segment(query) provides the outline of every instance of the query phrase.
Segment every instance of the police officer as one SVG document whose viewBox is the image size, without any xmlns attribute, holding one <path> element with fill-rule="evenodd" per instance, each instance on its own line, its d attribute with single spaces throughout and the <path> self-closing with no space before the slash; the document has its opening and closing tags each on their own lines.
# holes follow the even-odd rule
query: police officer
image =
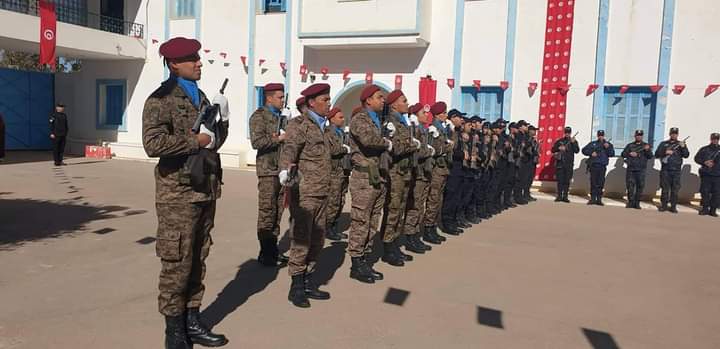
<svg viewBox="0 0 720 349">
<path fill-rule="evenodd" d="M 465 114 L 455 109 L 451 109 L 447 114 L 453 130 L 451 137 L 454 146 L 452 150 L 450 171 L 445 188 L 442 210 L 442 223 L 444 228 L 448 230 L 446 233 L 463 233 L 462 228 L 468 228 L 470 225 L 465 222 L 458 216 L 465 182 L 465 172 L 463 167 L 463 163 L 466 158 L 465 146 L 464 144 L 468 139 L 463 127 Z"/>
<path fill-rule="evenodd" d="M 511 122 L 508 126 L 509 131 L 508 140 L 510 144 L 510 148 L 508 149 L 507 160 L 508 164 L 506 169 L 505 188 L 503 191 L 503 199 L 505 208 L 512 208 L 517 207 L 515 197 L 516 183 L 518 178 L 519 156 L 519 151 L 521 143 L 524 141 L 524 135 L 519 130 L 519 125 L 515 122 Z"/>
<path fill-rule="evenodd" d="M 490 164 L 492 168 L 492 175 L 489 182 L 488 193 L 488 211 L 491 216 L 499 213 L 503 210 L 502 203 L 502 184 L 508 162 L 504 160 L 506 143 L 506 135 L 504 134 L 505 122 L 501 119 L 492 123 L 490 127 L 491 131 L 490 146 L 489 150 Z"/>
<path fill-rule="evenodd" d="M 490 162 L 491 151 L 492 145 L 491 145 L 490 122 L 486 122 L 486 120 L 480 117 L 480 130 L 478 134 L 480 139 L 478 143 L 478 161 L 480 165 L 478 176 L 478 181 L 476 179 L 474 191 L 476 210 L 476 215 L 480 220 L 489 218 L 488 207 L 489 187 L 492 176 L 492 166 Z"/>
<path fill-rule="evenodd" d="M 463 178 L 460 203 L 458 205 L 456 216 L 458 222 L 468 228 L 475 224 L 479 223 L 474 215 L 474 206 L 471 207 L 475 177 L 475 172 L 477 155 L 474 132 L 474 123 L 471 117 L 465 115 L 462 119 L 463 123 L 461 127 L 460 141 L 463 145 L 463 157 L 462 166 Z"/>
<path fill-rule="evenodd" d="M 67 165 L 63 162 L 64 154 L 64 148 L 65 150 L 67 136 L 69 132 L 68 119 L 65 113 L 65 106 L 59 102 L 55 107 L 55 111 L 50 114 L 49 119 L 50 137 L 53 143 L 53 157 L 55 166 L 62 166 Z"/>
<path fill-rule="evenodd" d="M 250 117 L 250 138 L 252 147 L 256 150 L 256 173 L 258 180 L 258 204 L 257 235 L 260 246 L 258 261 L 265 266 L 276 266 L 287 263 L 287 257 L 279 253 L 278 244 L 278 237 L 280 233 L 280 224 L 284 208 L 281 187 L 277 176 L 280 150 L 286 136 L 284 129 L 289 113 L 283 110 L 285 103 L 284 85 L 279 83 L 270 83 L 265 85 L 263 89 L 265 105 L 254 112 Z"/>
<path fill-rule="evenodd" d="M 689 158 L 689 151 L 685 142 L 678 140 L 679 128 L 670 128 L 669 134 L 671 139 L 661 142 L 655 152 L 655 158 L 661 159 L 660 183 L 661 187 L 661 205 L 657 208 L 661 212 L 668 210 L 669 212 L 676 213 L 678 212 L 676 208 L 678 199 L 678 193 L 681 187 L 681 170 L 684 158 Z M 671 205 L 668 209 L 668 203 Z"/>
<path fill-rule="evenodd" d="M 537 139 L 537 128 L 533 125 L 528 125 L 529 149 L 528 157 L 531 159 L 528 165 L 525 181 L 524 188 L 524 200 L 530 202 L 536 201 L 538 200 L 531 195 L 531 189 L 535 174 L 535 170 L 539 162 L 540 154 L 540 145 Z"/>
<path fill-rule="evenodd" d="M 529 134 L 528 124 L 524 119 L 517 122 L 518 131 L 516 135 L 515 143 L 518 157 L 516 161 L 517 165 L 517 175 L 515 181 L 515 186 L 513 192 L 513 197 L 516 204 L 525 205 L 529 203 L 529 194 L 526 190 L 528 179 L 532 180 L 532 173 L 534 169 L 533 161 L 534 153 L 533 143 Z"/>
<path fill-rule="evenodd" d="M 720 133 L 712 133 L 710 137 L 710 144 L 703 147 L 698 151 L 694 158 L 695 162 L 702 167 L 699 170 L 701 180 L 700 191 L 702 198 L 701 203 L 702 207 L 699 212 L 700 215 L 710 215 L 717 218 L 717 209 L 720 205 L 720 144 L 719 146 L 720 137 Z"/>
<path fill-rule="evenodd" d="M 644 130 L 639 129 L 634 132 L 635 137 L 635 141 L 626 145 L 621 155 L 625 160 L 627 167 L 626 175 L 627 201 L 626 208 L 631 208 L 640 209 L 640 201 L 645 185 L 646 170 L 648 161 L 653 158 L 653 153 L 650 144 L 643 141 Z"/>
<path fill-rule="evenodd" d="M 212 242 L 210 232 L 214 224 L 216 201 L 220 196 L 221 172 L 217 150 L 223 143 L 227 134 L 229 112 L 227 100 L 222 94 L 215 95 L 211 103 L 219 107 L 218 123 L 214 129 L 210 129 L 203 123 L 197 135 L 191 131 L 199 113 L 204 112 L 211 104 L 196 83 L 200 79 L 202 65 L 198 52 L 201 46 L 196 40 L 177 37 L 161 45 L 160 50 L 171 75 L 146 101 L 143 112 L 143 145 L 148 156 L 160 158 L 155 170 L 156 194 L 156 210 L 158 221 L 156 252 L 162 264 L 159 280 L 159 310 L 166 320 L 165 349 L 182 349 L 191 348 L 193 343 L 213 347 L 225 345 L 228 341 L 225 336 L 213 333 L 200 321 L 199 311 L 204 291 L 205 262 Z M 187 170 L 194 161 L 202 161 L 208 165 L 209 174 L 205 172 L 199 174 Z"/>
<path fill-rule="evenodd" d="M 347 251 L 351 258 L 351 266 L 350 277 L 362 282 L 371 283 L 383 279 L 383 275 L 375 270 L 366 257 L 372 252 L 372 244 L 378 228 L 378 224 L 385 200 L 386 190 L 386 179 L 380 176 L 380 159 L 383 153 L 392 150 L 393 145 L 391 140 L 383 136 L 383 128 L 381 116 L 385 102 L 385 96 L 382 90 L 376 85 L 369 85 L 361 91 L 360 100 L 364 107 L 352 116 L 350 124 L 350 137 L 351 156 L 353 167 L 349 183 L 352 203 L 350 232 Z M 392 137 L 391 131 L 388 137 Z"/>
<path fill-rule="evenodd" d="M 559 139 L 555 142 L 551 151 L 552 151 L 554 158 L 556 170 L 557 190 L 556 202 L 570 202 L 568 197 L 569 193 L 570 183 L 572 179 L 574 167 L 574 157 L 580 150 L 578 142 L 572 134 L 572 127 L 564 127 L 564 137 Z"/>
<path fill-rule="evenodd" d="M 582 153 L 588 157 L 588 165 L 591 176 L 591 197 L 587 204 L 591 205 L 593 204 L 603 206 L 602 199 L 605 181 L 606 169 L 609 162 L 609 158 L 615 156 L 614 148 L 612 144 L 605 139 L 605 134 L 604 130 L 598 130 L 596 140 L 589 143 L 582 149 Z"/>
<path fill-rule="evenodd" d="M 484 188 L 482 185 L 483 166 L 484 156 L 482 152 L 483 145 L 482 128 L 483 119 L 475 115 L 470 118 L 471 128 L 471 140 L 469 145 L 470 153 L 470 158 L 469 167 L 470 177 L 467 189 L 468 200 L 464 203 L 465 211 L 465 218 L 472 224 L 477 224 L 481 222 L 480 211 L 480 204 L 483 200 L 483 194 Z"/>
<path fill-rule="evenodd" d="M 349 156 L 350 149 L 348 144 L 349 140 L 344 130 L 345 124 L 344 114 L 340 108 L 334 107 L 328 113 L 329 127 L 331 132 L 329 132 L 328 141 L 332 149 L 344 149 L 344 151 L 337 152 L 332 154 L 331 167 L 331 174 L 329 178 L 330 183 L 327 208 L 327 215 L 326 238 L 333 241 L 339 241 L 348 237 L 345 233 L 337 231 L 337 222 L 345 203 L 345 199 L 348 189 L 348 183 L 351 166 Z"/>
<path fill-rule="evenodd" d="M 452 164 L 452 155 L 455 142 L 451 139 L 454 137 L 452 122 L 448 121 L 447 106 L 445 102 L 440 101 L 432 105 L 429 112 L 435 117 L 432 120 L 432 124 L 428 129 L 433 139 L 433 147 L 437 150 L 433 157 L 433 167 L 424 222 L 425 227 L 432 232 L 437 232 L 437 227 L 443 207 L 443 201 L 446 185 Z M 442 231 L 448 234 L 457 235 L 462 232 L 458 226 L 448 226 L 442 225 Z"/>
</svg>

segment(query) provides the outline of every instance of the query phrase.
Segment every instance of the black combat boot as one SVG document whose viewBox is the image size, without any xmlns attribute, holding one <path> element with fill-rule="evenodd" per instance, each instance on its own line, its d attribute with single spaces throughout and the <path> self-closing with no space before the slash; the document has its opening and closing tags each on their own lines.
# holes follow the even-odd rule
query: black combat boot
<svg viewBox="0 0 720 349">
<path fill-rule="evenodd" d="M 414 259 L 413 255 L 405 254 L 400 247 L 399 241 L 395 240 L 393 243 L 394 249 L 395 249 L 395 253 L 401 257 L 405 262 L 409 262 L 414 260 Z"/>
<path fill-rule="evenodd" d="M 713 207 L 711 207 L 709 214 L 710 216 L 714 217 L 718 217 L 717 210 L 717 208 Z"/>
<path fill-rule="evenodd" d="M 663 212 L 666 211 L 667 207 L 667 203 L 661 201 L 661 203 L 659 207 L 658 205 L 658 210 L 659 212 Z"/>
<path fill-rule="evenodd" d="M 406 235 L 405 249 L 414 253 L 420 254 L 424 254 L 425 250 L 422 246 L 418 245 L 418 241 L 416 241 L 416 235 Z"/>
<path fill-rule="evenodd" d="M 703 206 L 701 210 L 699 210 L 698 214 L 702 216 L 709 215 L 710 211 L 710 208 L 706 206 Z"/>
<path fill-rule="evenodd" d="M 554 201 L 555 202 L 562 202 L 563 200 L 563 196 L 562 192 L 558 192 L 556 195 L 556 197 Z"/>
<path fill-rule="evenodd" d="M 359 281 L 366 283 L 374 283 L 376 279 L 373 275 L 372 271 L 365 261 L 362 257 L 351 257 L 351 266 L 350 277 Z"/>
<path fill-rule="evenodd" d="M 260 251 L 258 257 L 258 262 L 265 266 L 272 267 L 276 267 L 278 264 L 277 258 L 275 257 L 273 252 L 275 247 L 273 246 L 274 242 L 274 239 L 259 239 L 260 247 Z"/>
<path fill-rule="evenodd" d="M 431 225 L 433 226 L 428 226 L 427 228 L 431 235 L 435 237 L 436 239 L 441 241 L 442 242 L 446 241 L 448 239 L 438 233 L 437 225 Z"/>
<path fill-rule="evenodd" d="M 388 243 L 383 243 L 383 255 L 381 260 L 393 266 L 399 267 L 404 266 L 404 259 L 402 255 L 398 254 L 396 250 L 393 242 Z"/>
<path fill-rule="evenodd" d="M 199 308 L 188 308 L 187 311 L 186 325 L 188 337 L 192 343 L 208 347 L 218 347 L 226 345 L 228 342 L 227 338 L 223 335 L 214 333 L 205 325 L 201 322 Z"/>
<path fill-rule="evenodd" d="M 443 222 L 442 226 L 440 227 L 442 231 L 446 234 L 452 235 L 456 236 L 460 234 L 460 230 L 452 221 L 448 220 L 448 221 Z"/>
<path fill-rule="evenodd" d="M 165 316 L 166 327 L 165 332 L 165 349 L 191 349 L 192 347 L 187 336 L 185 321 L 185 315 L 180 315 L 178 316 Z"/>
<path fill-rule="evenodd" d="M 420 238 L 420 236 L 421 235 L 417 234 L 412 236 L 416 245 L 422 248 L 426 251 L 428 251 L 432 250 L 432 248 L 431 246 L 424 243 L 423 242 Z"/>
<path fill-rule="evenodd" d="M 470 224 L 478 224 L 482 221 L 481 220 L 475 208 L 471 208 L 466 211 L 466 217 Z"/>
<path fill-rule="evenodd" d="M 458 223 L 457 225 L 461 228 L 468 228 L 472 227 L 472 226 L 465 216 L 464 212 L 465 211 L 461 210 L 460 211 L 456 213 L 456 220 Z"/>
<path fill-rule="evenodd" d="M 437 245 L 441 244 L 443 240 L 442 240 L 432 232 L 433 229 L 437 229 L 433 226 L 426 226 L 422 228 L 423 232 L 422 233 L 422 239 L 426 242 Z"/>
<path fill-rule="evenodd" d="M 569 194 L 566 190 L 563 195 L 563 199 L 562 201 L 566 203 L 570 203 L 569 197 L 568 196 Z"/>
<path fill-rule="evenodd" d="M 329 240 L 334 241 L 340 241 L 342 240 L 342 236 L 337 232 L 336 226 L 337 225 L 333 224 L 327 228 L 325 237 Z"/>
<path fill-rule="evenodd" d="M 604 203 L 602 201 L 602 194 L 601 194 L 597 196 L 595 204 L 599 206 L 604 206 Z"/>
<path fill-rule="evenodd" d="M 384 279 L 384 275 L 373 268 L 373 264 L 367 261 L 367 260 L 364 255 L 363 260 L 363 261 L 369 270 L 370 273 L 375 281 L 379 281 Z"/>
<path fill-rule="evenodd" d="M 671 204 L 670 208 L 668 210 L 669 212 L 674 213 L 678 213 L 676 206 L 676 204 Z"/>
<path fill-rule="evenodd" d="M 301 308 L 308 308 L 311 306 L 305 291 L 304 274 L 294 275 L 291 278 L 291 284 L 288 296 L 288 300 L 294 305 Z"/>
<path fill-rule="evenodd" d="M 330 293 L 325 291 L 319 290 L 319 286 L 314 281 L 312 277 L 312 273 L 306 273 L 304 276 L 304 286 L 305 286 L 304 290 L 307 298 L 317 300 L 327 300 L 331 298 Z"/>
</svg>

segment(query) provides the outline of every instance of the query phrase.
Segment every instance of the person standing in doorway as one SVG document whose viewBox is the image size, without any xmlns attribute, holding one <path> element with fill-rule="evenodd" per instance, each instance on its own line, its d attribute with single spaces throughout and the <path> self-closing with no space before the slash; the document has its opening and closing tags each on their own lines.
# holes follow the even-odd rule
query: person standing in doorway
<svg viewBox="0 0 720 349">
<path fill-rule="evenodd" d="M 65 112 L 65 106 L 59 102 L 55 107 L 55 111 L 50 114 L 49 119 L 50 138 L 53 142 L 53 157 L 55 166 L 62 166 L 66 165 L 63 161 L 64 155 L 64 151 L 66 143 L 66 139 L 69 132 L 68 122 L 68 118 Z"/>
</svg>

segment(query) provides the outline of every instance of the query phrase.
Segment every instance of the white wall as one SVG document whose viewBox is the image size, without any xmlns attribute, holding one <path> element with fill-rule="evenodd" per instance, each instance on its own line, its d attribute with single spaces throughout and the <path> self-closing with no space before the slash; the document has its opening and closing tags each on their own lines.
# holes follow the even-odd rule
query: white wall
<svg viewBox="0 0 720 349">
<path fill-rule="evenodd" d="M 465 3 L 463 36 L 462 43 L 462 68 L 460 81 L 456 82 L 456 86 L 473 86 L 473 80 L 482 80 L 482 84 L 486 86 L 499 86 L 499 82 L 504 79 L 508 2 L 504 0 L 485 0 L 483 1 L 470 1 Z"/>
<path fill-rule="evenodd" d="M 516 120 L 524 119 L 537 125 L 542 78 L 542 67 L 544 47 L 546 5 L 543 1 L 529 0 L 519 0 L 518 5 L 514 73 L 512 84 L 513 94 L 511 110 L 512 118 Z M 537 83 L 539 87 L 531 97 L 528 92 L 528 85 L 532 82 Z"/>
<path fill-rule="evenodd" d="M 417 0 L 376 0 L 345 2 L 334 0 L 296 0 L 301 2 L 303 15 L 300 22 L 301 32 L 305 34 L 343 33 L 369 31 L 412 31 L 416 29 Z"/>
</svg>

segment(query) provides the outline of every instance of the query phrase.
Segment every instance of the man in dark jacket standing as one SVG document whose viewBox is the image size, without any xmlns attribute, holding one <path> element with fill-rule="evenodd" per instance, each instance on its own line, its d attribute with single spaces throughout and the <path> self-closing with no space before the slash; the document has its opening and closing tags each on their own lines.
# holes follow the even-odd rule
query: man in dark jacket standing
<svg viewBox="0 0 720 349">
<path fill-rule="evenodd" d="M 53 157 L 55 166 L 61 166 L 66 164 L 63 161 L 64 151 L 67 135 L 69 131 L 67 116 L 65 113 L 65 108 L 63 104 L 58 103 L 55 108 L 55 111 L 50 114 L 49 119 L 50 138 L 53 140 Z"/>
<path fill-rule="evenodd" d="M 712 133 L 710 137 L 710 144 L 701 148 L 695 156 L 694 161 L 701 166 L 699 172 L 701 179 L 700 191 L 702 198 L 701 202 L 702 208 L 699 212 L 700 215 L 710 215 L 714 217 L 718 216 L 716 211 L 720 203 L 720 144 L 719 146 L 720 137 L 720 133 Z"/>
<path fill-rule="evenodd" d="M 683 159 L 689 157 L 689 151 L 684 141 L 679 141 L 678 136 L 679 132 L 678 128 L 670 128 L 670 139 L 660 143 L 655 153 L 655 157 L 661 160 L 662 165 L 660 174 L 661 196 L 661 204 L 658 210 L 662 212 L 667 210 L 673 213 L 678 213 L 676 208 L 678 197 L 678 193 L 681 187 L 681 168 L 683 163 Z M 666 208 L 669 200 L 670 208 Z"/>
<path fill-rule="evenodd" d="M 552 151 L 555 161 L 557 185 L 557 195 L 555 201 L 558 202 L 570 202 L 568 198 L 570 183 L 572 179 L 574 167 L 574 157 L 580 150 L 578 143 L 574 136 L 571 136 L 572 132 L 572 127 L 564 127 L 564 137 L 556 141 L 553 146 Z"/>
<path fill-rule="evenodd" d="M 650 144 L 643 141 L 644 131 L 639 129 L 635 131 L 635 141 L 626 145 L 621 155 L 625 160 L 627 167 L 626 175 L 627 201 L 626 208 L 631 208 L 640 209 L 640 198 L 644 189 L 647 164 L 648 160 L 653 159 L 653 153 Z"/>
<path fill-rule="evenodd" d="M 605 139 L 605 134 L 604 130 L 597 130 L 597 140 L 589 143 L 582 149 L 582 153 L 590 158 L 588 160 L 591 177 L 591 197 L 587 204 L 591 205 L 593 204 L 603 206 L 602 199 L 605 181 L 606 169 L 609 162 L 609 158 L 615 156 L 613 145 Z"/>
</svg>

